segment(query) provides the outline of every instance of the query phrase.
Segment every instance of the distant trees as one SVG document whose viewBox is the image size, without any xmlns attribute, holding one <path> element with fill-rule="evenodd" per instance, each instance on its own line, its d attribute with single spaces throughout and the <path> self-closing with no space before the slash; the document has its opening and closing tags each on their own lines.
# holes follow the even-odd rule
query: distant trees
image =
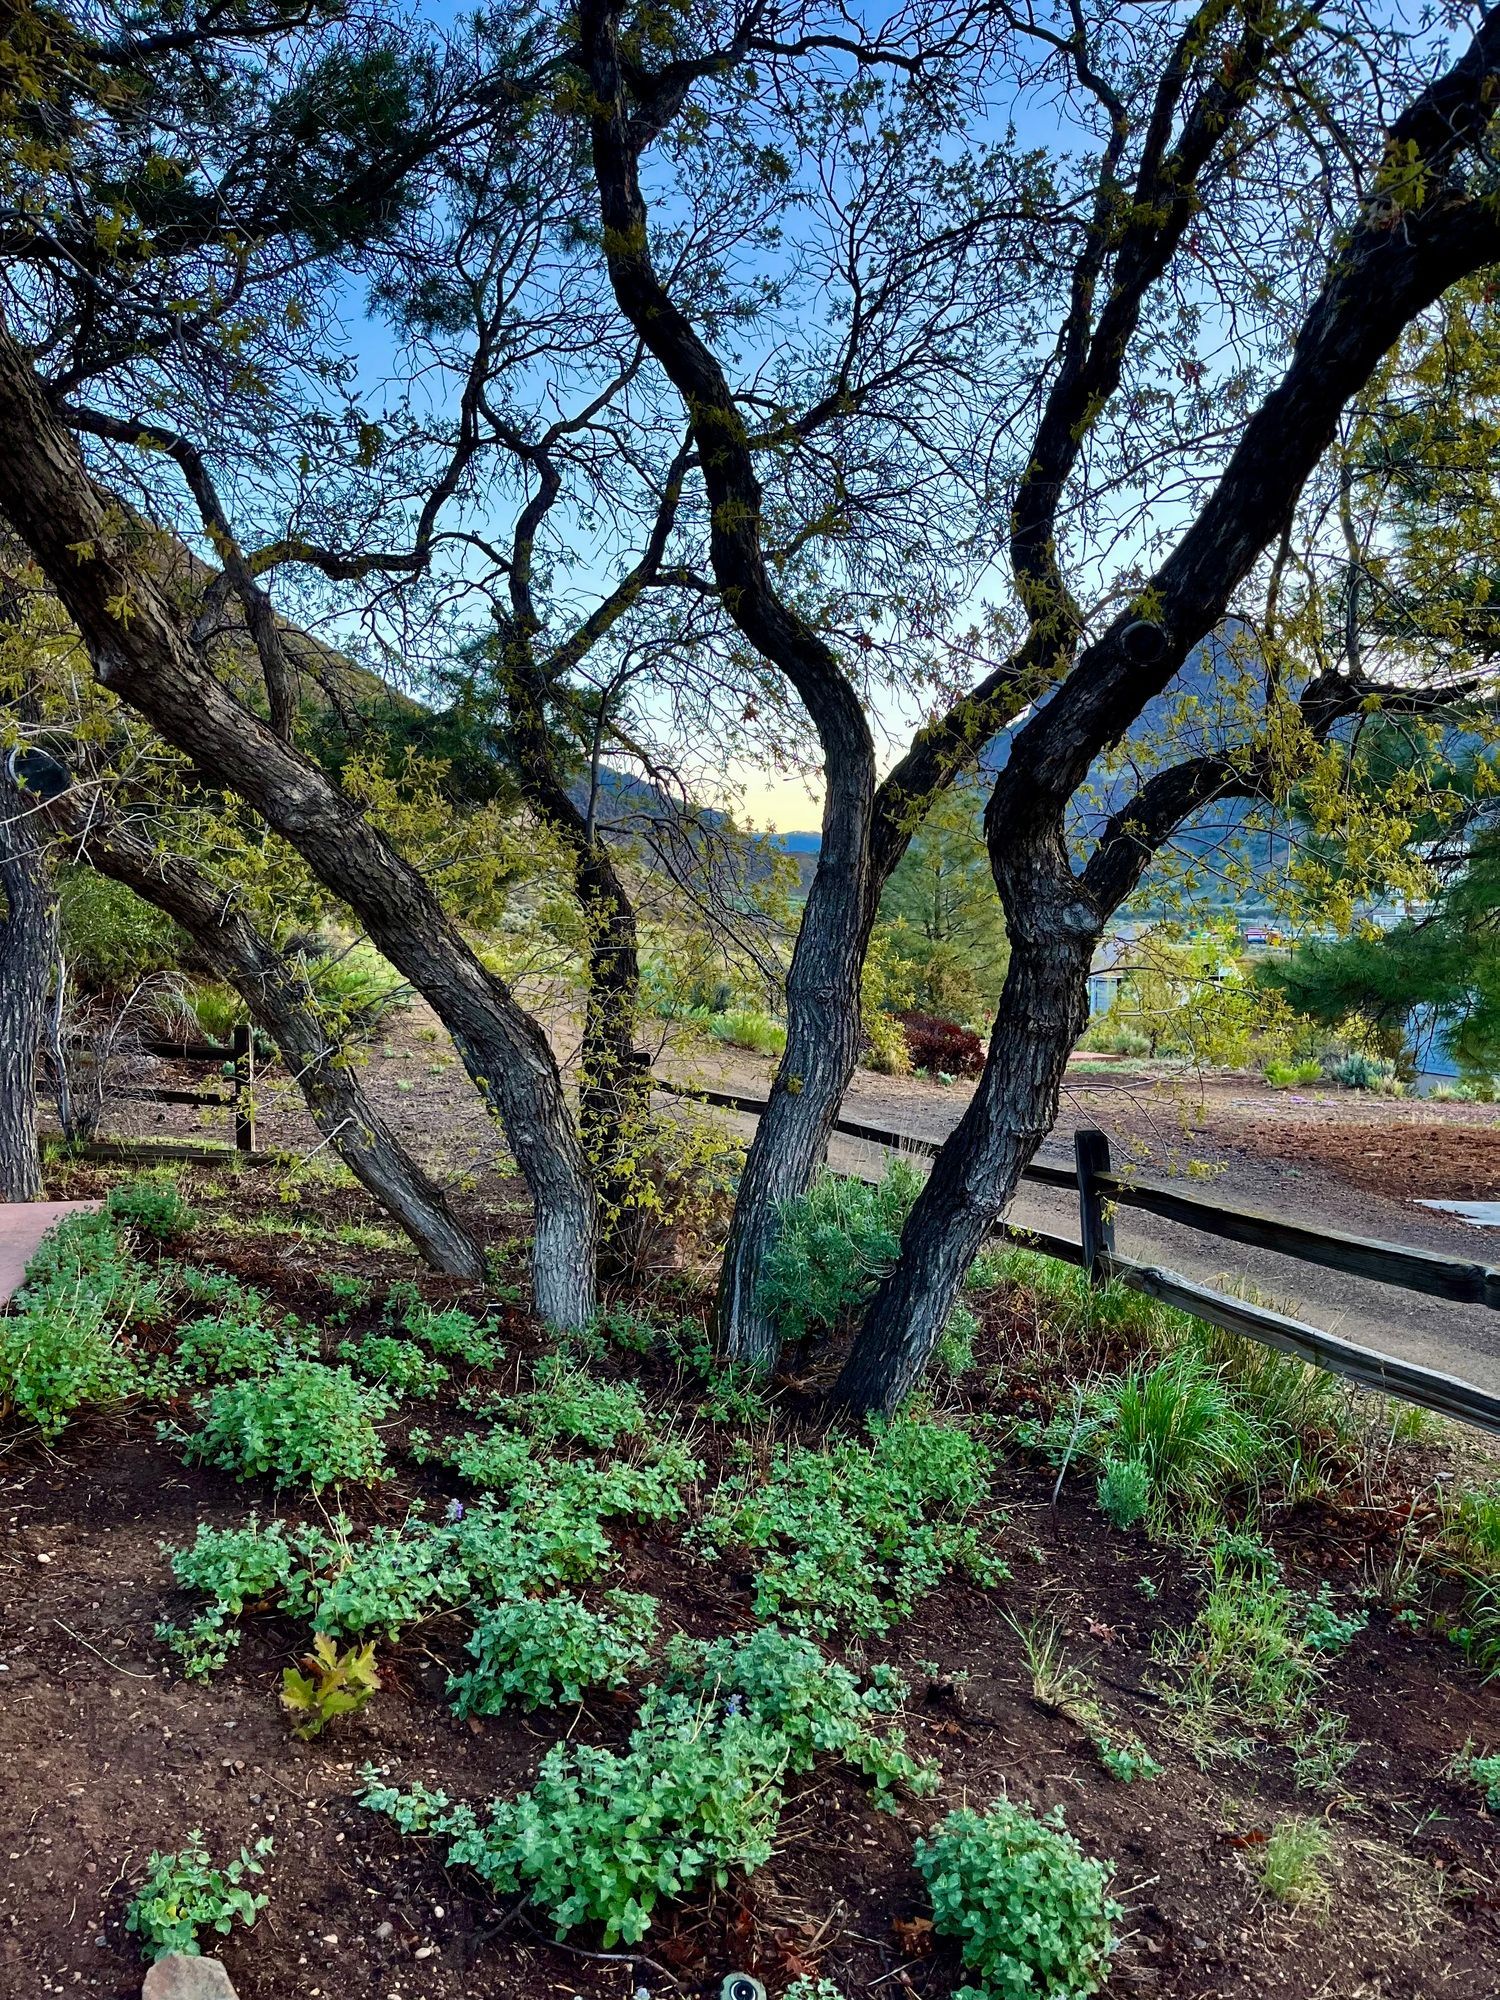
<svg viewBox="0 0 1500 2000">
<path fill-rule="evenodd" d="M 878 910 L 878 925 L 891 950 L 911 968 L 905 977 L 910 1005 L 964 1022 L 991 1019 L 1001 991 L 1008 955 L 1003 913 L 996 893 L 982 826 L 983 798 L 972 783 L 959 783 L 936 801 L 884 887 Z"/>
<path fill-rule="evenodd" d="M 1414 1062 L 1416 1040 L 1434 1034 L 1462 1071 L 1489 1079 L 1500 1069 L 1500 827 L 1482 824 L 1460 859 L 1456 856 L 1425 913 L 1380 929 L 1366 924 L 1342 939 L 1307 941 L 1287 960 L 1266 965 L 1264 977 L 1298 1012 L 1331 1027 L 1359 1026 L 1369 1033 L 1387 1055 L 1405 1066 Z"/>
</svg>

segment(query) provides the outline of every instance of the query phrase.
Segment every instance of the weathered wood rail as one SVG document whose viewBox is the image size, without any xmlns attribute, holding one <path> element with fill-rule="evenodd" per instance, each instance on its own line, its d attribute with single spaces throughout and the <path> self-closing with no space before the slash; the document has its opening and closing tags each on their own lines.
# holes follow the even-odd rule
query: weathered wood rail
<svg viewBox="0 0 1500 2000">
<path fill-rule="evenodd" d="M 1219 1238 L 1365 1279 L 1459 1303 L 1500 1309 L 1500 1268 L 1474 1260 L 1450 1258 L 1409 1245 L 1393 1244 L 1221 1204 L 1162 1183 L 1113 1172 L 1104 1134 L 1088 1129 L 1076 1133 L 1074 1168 L 1035 1161 L 1023 1171 L 1023 1182 L 1073 1193 L 1080 1203 L 1080 1240 L 1003 1223 L 993 1233 L 999 1239 L 1086 1269 L 1092 1282 L 1124 1284 L 1211 1325 L 1284 1351 L 1369 1389 L 1494 1432 L 1500 1432 L 1500 1396 L 1458 1378 L 1354 1343 L 1266 1306 L 1239 1299 L 1179 1273 L 1119 1255 L 1114 1246 L 1114 1213 L 1129 1207 Z M 941 1143 L 840 1117 L 834 1132 L 910 1154 L 934 1157 Z M 758 1117 L 766 1100 L 735 1093 L 693 1088 L 653 1076 L 653 1089 Z"/>
<path fill-rule="evenodd" d="M 152 1039 L 141 1042 L 144 1054 L 180 1063 L 217 1069 L 226 1087 L 224 1091 L 198 1091 L 152 1086 L 129 1087 L 111 1091 L 111 1097 L 138 1101 L 233 1109 L 234 1149 L 245 1154 L 254 1153 L 256 1145 L 254 1097 L 255 1073 L 254 1036 L 248 1025 L 234 1027 L 228 1046 L 207 1041 Z"/>
</svg>

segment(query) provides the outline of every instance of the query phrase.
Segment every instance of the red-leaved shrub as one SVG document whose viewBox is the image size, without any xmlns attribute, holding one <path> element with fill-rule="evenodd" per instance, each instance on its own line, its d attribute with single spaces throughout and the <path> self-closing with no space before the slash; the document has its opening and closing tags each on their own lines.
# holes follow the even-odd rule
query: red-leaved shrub
<svg viewBox="0 0 1500 2000">
<path fill-rule="evenodd" d="M 958 1077 L 977 1077 L 983 1069 L 984 1048 L 978 1035 L 954 1021 L 915 1010 L 898 1013 L 914 1067 Z"/>
</svg>

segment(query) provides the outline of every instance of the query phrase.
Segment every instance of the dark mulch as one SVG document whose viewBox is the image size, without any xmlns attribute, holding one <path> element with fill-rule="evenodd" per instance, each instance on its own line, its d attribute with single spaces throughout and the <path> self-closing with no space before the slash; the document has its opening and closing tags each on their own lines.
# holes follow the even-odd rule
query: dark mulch
<svg viewBox="0 0 1500 2000">
<path fill-rule="evenodd" d="M 1444 1769 L 1463 1741 L 1500 1742 L 1497 1702 L 1444 1643 L 1376 1615 L 1333 1668 L 1328 1696 L 1363 1745 L 1346 1778 L 1351 1796 L 1327 1812 L 1336 1856 L 1331 1906 L 1295 1915 L 1261 1898 L 1252 1866 L 1258 1841 L 1277 1818 L 1326 1808 L 1294 1785 L 1286 1751 L 1263 1744 L 1244 1761 L 1194 1762 L 1152 1656 L 1153 1638 L 1192 1621 L 1197 1590 L 1175 1553 L 1109 1530 L 1082 1483 L 1070 1480 L 1053 1510 L 1050 1472 L 1012 1456 L 1001 1468 L 993 1523 L 1015 1576 L 997 1591 L 949 1584 L 868 1658 L 894 1660 L 912 1677 L 912 1747 L 942 1759 L 944 1792 L 893 1817 L 874 1813 L 857 1782 L 825 1774 L 792 1801 L 778 1854 L 755 1878 L 705 1903 L 661 1913 L 635 1966 L 558 1945 L 354 1802 L 364 1762 L 475 1799 L 521 1787 L 558 1734 L 619 1741 L 630 1724 L 629 1701 L 602 1699 L 583 1712 L 461 1723 L 443 1703 L 444 1674 L 462 1652 L 460 1621 L 440 1618 L 410 1632 L 383 1660 L 385 1686 L 368 1710 L 309 1746 L 292 1740 L 276 1704 L 279 1677 L 305 1636 L 284 1620 L 252 1619 L 226 1673 L 202 1687 L 178 1679 L 151 1635 L 154 1622 L 186 1610 L 158 1546 L 274 1508 L 273 1493 L 184 1468 L 145 1410 L 76 1425 L 52 1451 L 18 1439 L 0 1457 L 0 1861 L 0 1995 L 137 1993 L 142 1966 L 121 1919 L 148 1855 L 200 1827 L 217 1855 L 271 1832 L 270 1909 L 223 1953 L 243 2000 L 489 2000 L 489 1996 L 713 1994 L 728 1968 L 756 1969 L 775 1995 L 799 1971 L 818 1969 L 852 1995 L 948 1996 L 961 1981 L 955 1955 L 928 1934 L 911 1839 L 956 1803 L 1009 1795 L 1065 1813 L 1086 1849 L 1115 1859 L 1129 1916 L 1108 1991 L 1199 2000 L 1271 1994 L 1479 2000 L 1500 1990 L 1500 1888 L 1495 1825 Z M 1168 1769 L 1159 1783 L 1126 1787 L 1102 1773 L 1078 1727 L 1033 1702 L 1011 1623 L 1056 1614 L 1120 1737 L 1138 1737 Z M 327 1319 L 329 1272 L 411 1279 L 405 1253 L 206 1229 L 192 1245 L 310 1319 Z M 748 1571 L 698 1564 L 668 1535 L 622 1533 L 620 1582 L 661 1596 L 670 1622 L 706 1635 L 749 1623 Z M 1278 1535 L 1294 1575 L 1343 1588 L 1392 1552 L 1402 1521 L 1391 1488 L 1285 1518 Z M 1024 1329 L 993 1308 L 963 1400 L 1013 1409 Z M 361 1519 L 395 1519 L 443 1482 L 413 1468 L 351 1505 Z M 204 1206 L 241 1222 L 279 1210 L 262 1176 L 228 1178 Z M 487 1177 L 465 1197 L 490 1234 L 523 1227 L 515 1186 Z M 297 1211 L 327 1227 L 374 1218 L 357 1193 L 301 1194 Z M 786 1389 L 787 1428 L 815 1429 L 812 1389 Z M 506 1308 L 515 1354 L 537 1351 L 539 1334 L 518 1309 Z M 100 1177 L 75 1169 L 58 1192 L 90 1193 Z M 454 1288 L 422 1278 L 434 1300 Z"/>
</svg>

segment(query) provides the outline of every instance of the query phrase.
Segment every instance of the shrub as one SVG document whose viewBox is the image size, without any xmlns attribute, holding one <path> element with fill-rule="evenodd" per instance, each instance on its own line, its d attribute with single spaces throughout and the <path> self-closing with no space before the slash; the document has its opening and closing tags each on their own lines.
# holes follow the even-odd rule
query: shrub
<svg viewBox="0 0 1500 2000">
<path fill-rule="evenodd" d="M 1100 1506 L 1116 1529 L 1129 1529 L 1148 1512 L 1151 1495 L 1151 1479 L 1146 1465 L 1137 1458 L 1109 1460 L 1097 1482 L 1096 1491 Z"/>
<path fill-rule="evenodd" d="M 193 981 L 188 993 L 188 1001 L 202 1034 L 209 1040 L 228 1045 L 235 1028 L 244 1024 L 249 1019 L 244 1002 L 231 987 L 216 981 Z"/>
<path fill-rule="evenodd" d="M 1042 1819 L 1003 1799 L 982 1815 L 964 1807 L 950 1814 L 929 1837 L 916 1842 L 915 1860 L 931 1895 L 936 1931 L 959 1941 L 965 1966 L 980 1976 L 979 1994 L 997 2000 L 1073 2000 L 1096 1993 L 1103 1984 L 1114 1943 L 1112 1922 L 1124 1912 L 1107 1894 L 1112 1868 L 1086 1856 L 1065 1828 L 1060 1809 Z"/>
<path fill-rule="evenodd" d="M 831 1331 L 845 1324 L 896 1260 L 902 1228 L 922 1185 L 919 1174 L 903 1160 L 893 1159 L 878 1186 L 823 1173 L 805 1195 L 781 1207 L 777 1238 L 765 1262 L 759 1297 L 785 1341 L 804 1338 L 814 1331 Z"/>
<path fill-rule="evenodd" d="M 863 1057 L 864 1065 L 877 1073 L 898 1077 L 910 1075 L 914 1066 L 905 1028 L 895 1016 L 878 1008 L 865 1013 L 862 1024 L 865 1047 Z"/>
<path fill-rule="evenodd" d="M 559 1936 L 589 1921 L 602 1924 L 604 1948 L 641 1939 L 660 1898 L 687 1896 L 709 1882 L 723 1889 L 734 1870 L 754 1871 L 769 1859 L 783 1806 L 785 1775 L 810 1769 L 817 1755 L 829 1750 L 858 1764 L 917 1770 L 893 1742 L 878 1750 L 869 1719 L 889 1703 L 883 1690 L 870 1702 L 843 1669 L 829 1668 L 814 1648 L 780 1634 L 757 1633 L 746 1643 L 724 1641 L 711 1648 L 679 1647 L 667 1684 L 647 1690 L 628 1743 L 622 1752 L 560 1742 L 549 1752 L 530 1791 L 489 1805 L 484 1816 L 437 1793 L 372 1785 L 362 1801 L 408 1831 L 445 1835 L 445 1864 L 471 1867 L 497 1894 L 522 1894 L 549 1918 Z"/>
<path fill-rule="evenodd" d="M 148 1317 L 156 1308 L 156 1293 L 121 1243 L 110 1219 L 103 1214 L 74 1214 L 51 1230 L 33 1257 L 9 1314 L 0 1317 L 0 1416 L 16 1414 L 37 1425 L 46 1438 L 57 1435 L 78 1408 L 115 1404 L 141 1391 L 143 1376 L 120 1337 L 131 1316 Z"/>
<path fill-rule="evenodd" d="M 179 964 L 188 942 L 176 924 L 125 886 L 85 866 L 62 868 L 57 883 L 61 944 L 70 974 L 87 993 L 120 994 Z"/>
<path fill-rule="evenodd" d="M 270 1837 L 259 1838 L 252 1851 L 242 1847 L 239 1857 L 222 1870 L 214 1866 L 199 1831 L 188 1834 L 187 1844 L 180 1852 L 151 1854 L 142 1886 L 126 1914 L 126 1927 L 140 1938 L 143 1954 L 152 1961 L 169 1953 L 200 1955 L 199 1932 L 208 1929 L 226 1936 L 237 1919 L 249 1928 L 269 1899 L 243 1886 L 246 1877 L 262 1877 L 264 1859 L 275 1851 Z"/>
<path fill-rule="evenodd" d="M 878 1634 L 900 1619 L 951 1570 L 963 1570 L 988 1584 L 1008 1573 L 967 1519 L 989 1495 L 989 1454 L 966 1430 L 919 1418 L 904 1418 L 876 1430 L 871 1443 L 846 1438 L 819 1449 L 793 1448 L 774 1462 L 765 1481 L 745 1474 L 729 1480 L 695 1534 L 711 1550 L 735 1544 L 767 1553 L 756 1575 L 754 1601 L 757 1614 L 810 1632 Z"/>
<path fill-rule="evenodd" d="M 1392 1096 L 1404 1095 L 1404 1086 L 1398 1078 L 1395 1065 L 1390 1061 L 1372 1056 L 1362 1051 L 1355 1051 L 1330 1064 L 1327 1072 L 1329 1080 L 1346 1088 Z"/>
<path fill-rule="evenodd" d="M 657 1601 L 648 1595 L 613 1590 L 597 1612 L 572 1596 L 509 1599 L 482 1613 L 466 1646 L 476 1665 L 463 1675 L 451 1677 L 448 1686 L 459 1715 L 496 1715 L 512 1700 L 529 1709 L 579 1701 L 587 1687 L 618 1687 L 647 1659 L 657 1620 Z"/>
<path fill-rule="evenodd" d="M 1322 1064 L 1316 1059 L 1293 1061 L 1275 1059 L 1266 1063 L 1263 1072 L 1266 1081 L 1274 1088 L 1284 1088 L 1296 1085 L 1314 1084 L 1322 1079 Z"/>
<path fill-rule="evenodd" d="M 778 1057 L 784 1053 L 787 1036 L 786 1026 L 765 1013 L 752 1009 L 738 1008 L 710 1015 L 706 1024 L 710 1035 L 714 1038 L 767 1057 Z"/>
<path fill-rule="evenodd" d="M 936 1357 L 943 1370 L 954 1380 L 973 1367 L 975 1343 L 979 1333 L 979 1322 L 967 1306 L 959 1302 L 952 1307 L 936 1350 Z"/>
<path fill-rule="evenodd" d="M 921 1795 L 937 1788 L 937 1767 L 915 1762 L 906 1752 L 901 1731 L 876 1729 L 875 1720 L 898 1711 L 907 1694 L 907 1684 L 888 1667 L 875 1668 L 863 1692 L 848 1667 L 828 1661 L 812 1641 L 765 1625 L 746 1636 L 726 1637 L 707 1643 L 679 1637 L 668 1648 L 665 1685 L 687 1690 L 706 1689 L 723 1697 L 730 1710 L 745 1712 L 757 1725 L 776 1731 L 787 1741 L 787 1770 L 796 1775 L 812 1769 L 818 1754 L 835 1754 L 876 1785 L 876 1803 L 889 1806 L 896 1787 Z"/>
<path fill-rule="evenodd" d="M 280 1485 L 306 1479 L 315 1489 L 345 1481 L 372 1482 L 385 1474 L 385 1453 L 374 1425 L 392 1411 L 395 1402 L 384 1390 L 360 1384 L 347 1367 L 332 1368 L 313 1360 L 286 1361 L 271 1374 L 222 1383 L 199 1405 L 200 1428 L 187 1442 L 185 1462 L 210 1464 L 232 1472 L 240 1480 L 267 1473 Z"/>
<path fill-rule="evenodd" d="M 175 1182 L 166 1173 L 138 1177 L 111 1190 L 106 1203 L 107 1212 L 116 1220 L 144 1234 L 163 1240 L 185 1234 L 193 1228 L 197 1217 Z"/>
<path fill-rule="evenodd" d="M 1151 1036 L 1122 1018 L 1117 1019 L 1111 1009 L 1089 1024 L 1079 1043 L 1081 1050 L 1138 1058 L 1150 1057 L 1153 1046 Z"/>
<path fill-rule="evenodd" d="M 911 1063 L 915 1068 L 956 1077 L 977 1077 L 984 1067 L 984 1047 L 978 1035 L 954 1021 L 915 1010 L 905 1010 L 897 1016 L 904 1032 Z"/>
</svg>

